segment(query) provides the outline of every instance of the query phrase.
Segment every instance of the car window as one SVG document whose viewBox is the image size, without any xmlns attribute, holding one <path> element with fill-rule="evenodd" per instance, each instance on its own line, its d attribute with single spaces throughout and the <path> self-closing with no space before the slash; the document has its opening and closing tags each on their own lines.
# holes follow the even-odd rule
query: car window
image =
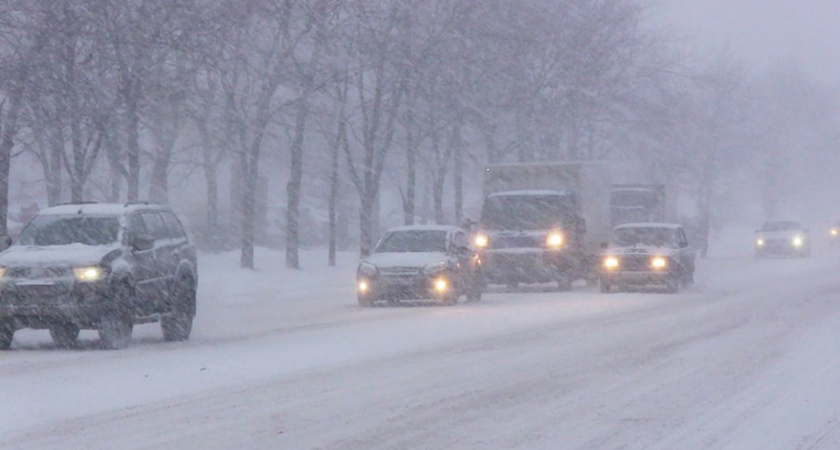
<svg viewBox="0 0 840 450">
<path fill-rule="evenodd" d="M 185 237 L 184 232 L 179 220 L 177 218 L 172 212 L 163 211 L 159 213 L 163 219 L 165 224 L 168 237 L 178 239 Z"/>
<path fill-rule="evenodd" d="M 165 224 L 159 215 L 155 212 L 148 211 L 141 213 L 142 217 L 150 236 L 157 240 L 168 238 L 168 233 Z"/>
<path fill-rule="evenodd" d="M 145 222 L 140 214 L 134 214 L 129 217 L 129 232 L 134 236 L 149 236 L 149 231 L 146 226 Z"/>
<path fill-rule="evenodd" d="M 74 215 L 70 216 L 60 216 L 47 215 L 34 217 L 21 232 L 16 245 L 45 246 L 78 244 L 91 245 L 103 245 L 113 243 L 117 241 L 120 228 L 119 220 L 115 217 L 98 217 Z"/>
<path fill-rule="evenodd" d="M 446 252 L 446 231 L 428 230 L 403 230 L 386 233 L 374 249 L 374 253 L 409 252 Z"/>
</svg>

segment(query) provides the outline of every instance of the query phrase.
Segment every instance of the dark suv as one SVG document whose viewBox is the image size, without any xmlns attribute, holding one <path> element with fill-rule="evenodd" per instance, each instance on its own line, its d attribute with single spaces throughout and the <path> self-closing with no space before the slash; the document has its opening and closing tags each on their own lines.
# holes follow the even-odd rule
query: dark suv
<svg viewBox="0 0 840 450">
<path fill-rule="evenodd" d="M 107 204 L 86 203 L 55 206 L 41 211 L 25 226 L 14 244 L 7 236 L 1 244 L 9 248 L 0 253 L 0 349 L 9 349 L 15 331 L 22 328 L 48 329 L 57 346 L 68 347 L 74 344 L 81 329 L 97 329 L 103 346 L 109 349 L 119 349 L 129 345 L 134 324 L 160 321 L 165 341 L 182 341 L 189 338 L 196 309 L 197 265 L 195 248 L 176 215 L 167 207 L 149 204 Z"/>
</svg>

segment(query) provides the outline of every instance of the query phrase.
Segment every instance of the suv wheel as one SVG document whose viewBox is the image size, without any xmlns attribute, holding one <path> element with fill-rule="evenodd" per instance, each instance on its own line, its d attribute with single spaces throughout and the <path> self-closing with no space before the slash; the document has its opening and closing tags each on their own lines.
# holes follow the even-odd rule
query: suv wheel
<svg viewBox="0 0 840 450">
<path fill-rule="evenodd" d="M 71 348 L 76 344 L 80 331 L 79 327 L 72 323 L 62 322 L 64 323 L 58 323 L 52 324 L 49 328 L 50 333 L 53 340 L 56 345 L 61 348 Z"/>
<path fill-rule="evenodd" d="M 611 284 L 602 279 L 602 280 L 599 281 L 599 291 L 602 293 L 611 293 L 612 289 L 612 288 Z"/>
<path fill-rule="evenodd" d="M 169 314 L 165 315 L 161 318 L 161 327 L 165 341 L 184 341 L 188 339 L 191 333 L 192 324 L 194 316 L 196 293 L 195 284 L 189 278 L 185 278 L 177 282 L 171 300 L 171 310 Z"/>
<path fill-rule="evenodd" d="M 14 329 L 11 325 L 0 322 L 0 350 L 6 350 L 10 348 L 14 333 Z"/>
<path fill-rule="evenodd" d="M 105 348 L 111 350 L 124 349 L 130 344 L 133 327 L 132 319 L 116 314 L 111 313 L 100 319 L 99 336 Z"/>
</svg>

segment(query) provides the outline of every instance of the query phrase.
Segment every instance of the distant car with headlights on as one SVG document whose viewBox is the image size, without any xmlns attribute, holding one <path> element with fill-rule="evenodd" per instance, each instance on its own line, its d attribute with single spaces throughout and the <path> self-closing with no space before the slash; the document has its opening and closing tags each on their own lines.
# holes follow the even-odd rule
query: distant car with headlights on
<svg viewBox="0 0 840 450">
<path fill-rule="evenodd" d="M 483 287 L 480 259 L 470 245 L 467 233 L 462 228 L 451 226 L 400 226 L 387 230 L 376 244 L 371 254 L 361 261 L 357 269 L 357 292 L 359 306 L 368 307 L 381 300 L 396 306 L 401 300 L 431 299 L 448 305 L 454 305 L 462 295 L 470 302 L 480 301 Z"/>
<path fill-rule="evenodd" d="M 836 221 L 830 226 L 828 231 L 829 239 L 831 245 L 836 245 L 840 240 L 840 221 Z"/>
<path fill-rule="evenodd" d="M 613 288 L 621 291 L 630 286 L 662 286 L 669 292 L 677 292 L 679 288 L 689 286 L 694 283 L 695 253 L 690 247 L 683 227 L 679 224 L 665 223 L 632 223 L 617 226 L 613 229 L 610 242 L 602 253 L 599 283 L 600 291 L 606 293 L 612 292 Z"/>
<path fill-rule="evenodd" d="M 755 247 L 755 257 L 760 258 L 775 256 L 809 257 L 811 252 L 811 245 L 809 231 L 801 222 L 794 220 L 771 220 L 765 222 L 760 229 L 756 230 Z"/>
</svg>

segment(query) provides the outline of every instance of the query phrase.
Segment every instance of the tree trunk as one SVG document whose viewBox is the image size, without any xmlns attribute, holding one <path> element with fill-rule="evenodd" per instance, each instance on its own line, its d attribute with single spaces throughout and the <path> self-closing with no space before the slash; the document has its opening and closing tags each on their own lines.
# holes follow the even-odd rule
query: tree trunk
<svg viewBox="0 0 840 450">
<path fill-rule="evenodd" d="M 308 100 L 305 95 L 298 100 L 294 139 L 291 148 L 290 180 L 287 184 L 287 222 L 286 245 L 286 267 L 300 269 L 299 254 L 299 211 L 302 183 L 303 161 L 303 149 L 307 120 L 309 112 Z"/>
<path fill-rule="evenodd" d="M 171 148 L 168 149 L 158 144 L 155 156 L 152 171 L 152 180 L 149 189 L 149 200 L 156 203 L 164 204 L 168 204 L 168 171 L 171 154 Z"/>
<path fill-rule="evenodd" d="M 141 89 L 139 80 L 135 79 L 127 81 L 126 93 L 127 135 L 127 160 L 128 164 L 127 179 L 128 184 L 127 201 L 132 202 L 139 201 L 140 159 L 139 126 L 140 126 L 139 111 L 139 98 Z"/>
<path fill-rule="evenodd" d="M 0 122 L 2 133 L 0 137 L 0 236 L 8 235 L 7 224 L 8 220 L 10 167 L 14 138 L 17 132 L 19 114 L 23 106 L 24 80 L 27 72 L 21 67 L 20 72 L 20 79 L 12 80 L 8 94 L 8 109 L 4 112 L 0 107 Z"/>
<path fill-rule="evenodd" d="M 242 177 L 241 184 L 241 203 L 242 207 L 241 224 L 241 249 L 240 266 L 243 268 L 254 269 L 254 238 L 255 202 L 257 182 L 257 178 L 251 172 L 251 157 L 250 152 L 243 152 L 240 159 Z"/>
<path fill-rule="evenodd" d="M 373 219 L 375 198 L 375 194 L 368 191 L 361 195 L 360 204 L 360 257 L 367 257 L 371 252 L 373 244 Z"/>
<path fill-rule="evenodd" d="M 63 140 L 59 129 L 50 133 L 49 155 L 46 174 L 48 205 L 53 206 L 61 203 L 62 184 L 61 180 L 62 168 Z"/>
<path fill-rule="evenodd" d="M 455 199 L 455 224 L 459 226 L 462 225 L 463 217 L 463 154 L 462 149 L 463 145 L 460 124 L 456 124 L 453 133 L 453 142 L 454 170 L 453 179 Z"/>
<path fill-rule="evenodd" d="M 415 131 L 413 105 L 412 100 L 409 96 L 408 101 L 408 109 L 406 113 L 406 142 L 407 184 L 405 197 L 403 201 L 404 221 L 404 225 L 413 225 L 415 220 L 417 161 L 418 144 Z"/>
</svg>

